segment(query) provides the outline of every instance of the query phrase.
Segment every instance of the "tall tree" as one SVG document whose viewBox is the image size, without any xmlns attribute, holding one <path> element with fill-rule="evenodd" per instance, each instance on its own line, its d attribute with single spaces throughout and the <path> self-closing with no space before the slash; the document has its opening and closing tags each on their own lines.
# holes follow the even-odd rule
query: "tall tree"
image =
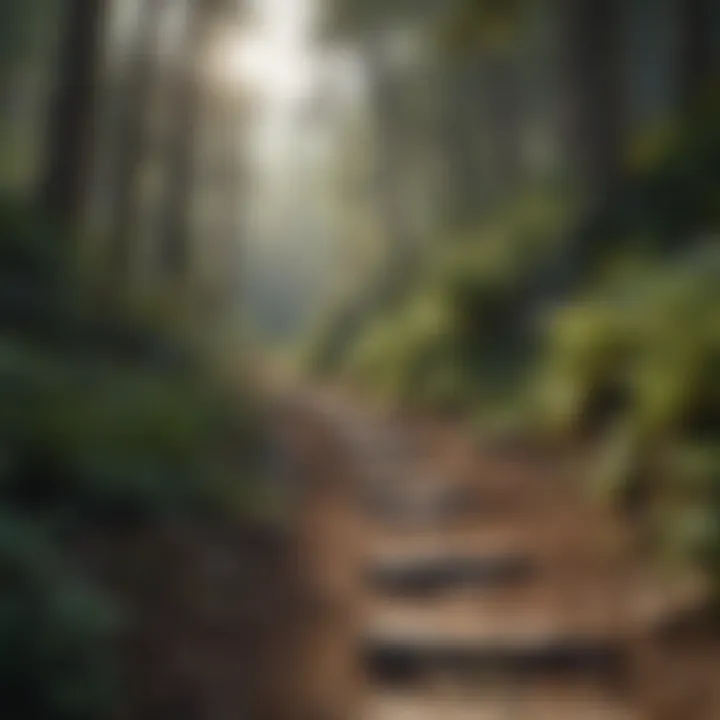
<svg viewBox="0 0 720 720">
<path fill-rule="evenodd" d="M 148 117 L 151 110 L 157 70 L 157 57 L 161 23 L 166 0 L 145 0 L 138 16 L 134 45 L 130 53 L 130 65 L 120 110 L 122 115 L 116 146 L 118 157 L 117 175 L 114 190 L 112 221 L 110 229 L 109 261 L 112 275 L 118 281 L 124 281 L 129 270 L 133 253 L 133 229 L 136 225 L 138 209 L 139 178 L 145 157 Z"/>
<path fill-rule="evenodd" d="M 684 102 L 691 102 L 706 88 L 714 63 L 713 43 L 716 0 L 683 0 L 679 3 L 680 11 L 680 74 L 681 94 Z"/>
<path fill-rule="evenodd" d="M 622 0 L 562 0 L 562 13 L 564 24 L 564 72 L 566 81 L 567 129 L 569 160 L 575 175 L 592 193 L 602 192 L 609 187 L 619 168 L 624 127 L 624 80 L 622 64 L 623 35 L 622 30 Z"/>
<path fill-rule="evenodd" d="M 240 139 L 242 135 L 242 99 L 236 88 L 223 85 L 215 89 L 209 88 L 204 102 L 202 143 L 199 154 L 199 161 L 202 165 L 202 179 L 201 198 L 206 209 L 210 208 L 211 212 L 205 212 L 196 230 L 204 239 L 194 254 L 201 275 L 202 303 L 209 316 L 217 318 L 228 310 L 239 271 L 239 241 L 241 233 L 241 199 L 243 195 L 242 181 L 244 177 Z"/>
<path fill-rule="evenodd" d="M 369 36 L 364 44 L 365 60 L 369 78 L 370 102 L 373 115 L 373 128 L 376 147 L 376 186 L 386 231 L 390 242 L 389 273 L 392 278 L 398 268 L 403 268 L 411 258 L 412 238 L 408 236 L 408 229 L 404 214 L 402 190 L 404 186 L 402 152 L 408 128 L 404 128 L 401 119 L 401 88 L 383 61 L 383 51 L 375 45 L 375 37 Z"/>
<path fill-rule="evenodd" d="M 37 43 L 38 25 L 47 24 L 42 22 L 50 13 L 44 8 L 39 6 L 38 0 L 4 0 L 0 5 L 0 108 L 4 111 L 12 104 L 18 71 L 27 59 L 28 50 Z"/>
<path fill-rule="evenodd" d="M 417 171 L 416 157 L 419 118 L 412 108 L 416 96 L 410 88 L 420 70 L 415 61 L 400 58 L 403 49 L 396 55 L 395 51 L 404 44 L 404 31 L 416 28 L 422 23 L 437 1 L 420 4 L 400 0 L 328 0 L 325 21 L 328 34 L 352 39 L 363 58 L 367 82 L 368 101 L 375 149 L 375 177 L 376 199 L 388 244 L 386 270 L 388 294 L 392 294 L 399 280 L 418 259 L 419 239 L 409 216 L 414 211 L 407 199 L 407 189 Z"/>
<path fill-rule="evenodd" d="M 501 199 L 516 188 L 520 178 L 522 161 L 521 157 L 522 151 L 520 90 L 513 47 L 494 51 L 490 50 L 485 53 L 484 74 L 477 80 L 484 85 L 489 130 L 491 142 L 489 164 L 492 174 L 490 181 L 494 198 Z"/>
<path fill-rule="evenodd" d="M 442 112 L 444 120 L 441 133 L 438 139 L 444 162 L 445 220 L 451 230 L 463 230 L 477 223 L 478 216 L 487 208 L 489 200 L 488 192 L 491 181 L 493 164 L 488 156 L 490 151 L 491 119 L 488 104 L 491 98 L 486 80 L 485 53 L 481 48 L 474 46 L 459 53 L 455 50 L 441 49 L 442 65 Z"/>
<path fill-rule="evenodd" d="M 51 107 L 45 163 L 38 192 L 40 205 L 48 215 L 68 228 L 78 227 L 81 222 L 93 143 L 95 106 L 103 32 L 108 0 L 66 0 L 53 108 Z"/>
<path fill-rule="evenodd" d="M 449 8 L 442 32 L 441 54 L 452 61 L 446 63 L 449 94 L 446 105 L 450 128 L 456 129 L 444 138 L 448 167 L 450 202 L 456 209 L 450 218 L 463 224 L 476 222 L 478 214 L 489 204 L 503 198 L 516 187 L 521 167 L 521 112 L 517 66 L 518 39 L 524 23 L 522 0 L 462 0 Z"/>
<path fill-rule="evenodd" d="M 196 177 L 197 142 L 202 126 L 204 87 L 201 70 L 212 28 L 221 0 L 190 0 L 189 9 L 179 67 L 175 73 L 173 95 L 173 119 L 168 146 L 169 160 L 168 181 L 161 213 L 158 263 L 161 274 L 173 281 L 180 279 L 187 273 L 190 260 L 193 216 L 193 201 Z"/>
</svg>

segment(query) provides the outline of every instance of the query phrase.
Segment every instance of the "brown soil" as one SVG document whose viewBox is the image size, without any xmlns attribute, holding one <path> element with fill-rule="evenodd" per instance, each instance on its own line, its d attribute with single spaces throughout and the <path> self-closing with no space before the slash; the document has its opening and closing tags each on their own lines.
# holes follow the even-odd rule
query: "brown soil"
<svg viewBox="0 0 720 720">
<path fill-rule="evenodd" d="M 645 720 L 717 720 L 720 716 L 720 642 L 706 623 L 680 624 L 673 632 L 660 630 L 687 611 L 691 616 L 699 603 L 694 588 L 660 581 L 634 549 L 631 529 L 583 499 L 578 490 L 576 464 L 561 459 L 480 449 L 460 431 L 447 426 L 400 427 L 398 436 L 410 441 L 401 451 L 394 440 L 397 424 L 322 400 L 302 398 L 276 406 L 277 436 L 290 468 L 298 499 L 283 537 L 230 527 L 171 527 L 126 537 L 103 538 L 93 545 L 97 568 L 114 568 L 106 579 L 136 609 L 126 647 L 129 693 L 117 720 L 353 720 L 450 720 L 454 718 L 566 718 L 574 720 L 641 718 Z M 398 689 L 369 674 L 359 643 L 375 632 L 440 638 L 444 642 L 523 642 L 523 636 L 558 630 L 570 635 L 600 635 L 616 644 L 625 657 L 621 697 L 591 680 L 587 686 L 574 680 L 529 678 L 521 684 L 501 678 L 491 687 L 458 680 L 448 668 Z M 369 587 L 364 570 L 378 559 L 506 552 L 526 552 L 539 570 L 523 587 L 451 589 L 429 599 L 389 598 Z M 414 486 L 459 487 L 476 501 L 441 521 L 406 526 L 377 518 L 358 501 L 356 488 L 378 475 L 412 494 Z"/>
</svg>

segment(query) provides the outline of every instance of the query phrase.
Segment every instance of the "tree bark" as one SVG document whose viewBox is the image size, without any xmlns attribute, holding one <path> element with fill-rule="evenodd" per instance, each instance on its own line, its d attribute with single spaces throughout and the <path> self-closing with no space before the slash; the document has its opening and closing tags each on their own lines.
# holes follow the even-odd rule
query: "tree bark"
<svg viewBox="0 0 720 720">
<path fill-rule="evenodd" d="M 679 4 L 681 9 L 680 30 L 680 77 L 682 101 L 686 104 L 692 104 L 706 87 L 713 68 L 713 6 L 714 0 L 682 0 Z"/>
<path fill-rule="evenodd" d="M 368 72 L 369 101 L 376 152 L 376 191 L 382 219 L 388 243 L 385 268 L 385 280 L 381 294 L 394 295 L 401 278 L 408 275 L 417 260 L 417 247 L 408 224 L 403 198 L 407 135 L 409 129 L 404 127 L 400 116 L 403 100 L 400 95 L 401 89 L 385 63 L 380 39 L 372 34 L 366 40 L 363 48 Z"/>
<path fill-rule="evenodd" d="M 519 90 L 512 51 L 500 52 L 488 51 L 485 55 L 483 76 L 481 81 L 485 87 L 486 104 L 491 145 L 489 149 L 489 167 L 491 174 L 487 183 L 491 199 L 502 202 L 517 186 L 521 176 L 521 164 L 522 146 Z"/>
<path fill-rule="evenodd" d="M 139 18 L 135 46 L 132 51 L 131 63 L 124 96 L 121 126 L 117 140 L 118 164 L 109 245 L 109 270 L 116 281 L 124 282 L 131 269 L 133 250 L 133 229 L 136 225 L 138 207 L 139 179 L 145 155 L 147 134 L 148 112 L 151 107 L 157 74 L 156 57 L 165 0 L 146 0 L 143 12 Z"/>
<path fill-rule="evenodd" d="M 100 64 L 99 60 L 107 0 L 66 0 L 65 23 L 58 62 L 59 67 L 54 100 L 50 113 L 45 164 L 40 180 L 38 198 L 41 208 L 48 216 L 68 229 L 77 229 L 81 226 L 88 176 L 93 148 L 95 104 Z"/>
<path fill-rule="evenodd" d="M 624 85 L 622 69 L 622 35 L 621 28 L 622 0 L 563 0 L 564 41 L 564 73 L 566 82 L 568 147 L 571 172 L 592 195 L 601 194 L 609 188 L 617 174 L 620 165 L 624 130 Z"/>
<path fill-rule="evenodd" d="M 479 59 L 474 56 L 470 58 L 463 57 L 453 62 L 449 62 L 444 69 L 442 148 L 445 161 L 444 167 L 445 175 L 445 209 L 446 219 L 452 232 L 465 229 L 476 220 L 484 205 L 481 196 L 483 188 L 481 163 L 478 157 L 479 150 L 478 141 L 482 120 L 481 115 L 485 107 L 482 85 L 479 81 L 480 65 Z"/>
<path fill-rule="evenodd" d="M 232 91 L 222 90 L 207 98 L 205 125 L 208 132 L 207 145 L 203 150 L 203 159 L 207 166 L 207 175 L 203 181 L 204 193 L 212 203 L 214 211 L 210 223 L 201 229 L 204 237 L 202 250 L 205 255 L 203 265 L 208 268 L 207 287 L 207 311 L 211 317 L 219 318 L 230 311 L 240 272 L 241 200 L 243 196 L 243 182 L 244 176 L 240 141 L 243 118 L 241 97 Z"/>
<path fill-rule="evenodd" d="M 158 264 L 161 275 L 171 280 L 181 280 L 188 272 L 190 260 L 193 217 L 193 202 L 196 174 L 196 154 L 198 137 L 201 130 L 203 106 L 203 85 L 199 70 L 215 13 L 216 5 L 215 0 L 192 0 L 187 23 L 181 66 L 175 77 L 173 107 L 174 123 L 170 129 L 168 182 L 161 219 Z"/>
</svg>

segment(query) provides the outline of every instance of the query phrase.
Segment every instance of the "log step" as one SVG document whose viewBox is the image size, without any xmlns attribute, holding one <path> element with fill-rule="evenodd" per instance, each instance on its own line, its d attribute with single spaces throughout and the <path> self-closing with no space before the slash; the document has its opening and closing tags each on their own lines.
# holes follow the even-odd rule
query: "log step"
<svg viewBox="0 0 720 720">
<path fill-rule="evenodd" d="M 367 702 L 361 715 L 362 720 L 639 720 L 640 715 L 634 711 L 621 700 L 582 693 L 543 691 L 523 692 L 518 689 L 507 689 L 491 693 L 481 692 L 476 695 L 450 696 L 425 692 L 409 694 L 385 692 L 376 694 Z"/>
<path fill-rule="evenodd" d="M 451 589 L 464 588 L 491 588 L 515 586 L 530 581 L 538 570 L 536 559 L 527 553 L 519 552 L 498 553 L 492 551 L 488 554 L 468 553 L 399 555 L 376 558 L 369 563 L 366 574 L 369 585 L 376 591 L 395 596 L 424 596 Z"/>
</svg>

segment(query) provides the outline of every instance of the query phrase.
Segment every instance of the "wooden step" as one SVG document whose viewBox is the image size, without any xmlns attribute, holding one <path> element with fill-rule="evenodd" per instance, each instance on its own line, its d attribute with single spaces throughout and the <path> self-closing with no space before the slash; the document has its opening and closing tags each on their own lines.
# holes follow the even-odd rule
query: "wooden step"
<svg viewBox="0 0 720 720">
<path fill-rule="evenodd" d="M 508 675 L 532 676 L 548 672 L 603 675 L 614 680 L 623 669 L 625 651 L 630 639 L 656 630 L 701 603 L 703 585 L 691 577 L 669 589 L 650 578 L 628 585 L 596 581 L 570 587 L 556 587 L 544 580 L 522 588 L 489 593 L 485 591 L 464 591 L 423 600 L 381 598 L 369 599 L 362 635 L 362 648 L 368 668 L 376 675 L 404 679 L 434 671 L 450 669 L 464 673 L 494 669 Z"/>
<path fill-rule="evenodd" d="M 639 720 L 640 716 L 621 699 L 611 698 L 590 694 L 536 690 L 529 692 L 514 688 L 492 691 L 484 689 L 476 694 L 455 695 L 444 693 L 417 692 L 411 694 L 385 691 L 372 694 L 365 703 L 361 715 L 361 720 Z"/>
<path fill-rule="evenodd" d="M 519 681 L 543 677 L 594 677 L 615 685 L 620 683 L 626 670 L 626 655 L 620 645 L 600 640 L 557 636 L 538 639 L 534 642 L 512 644 L 498 641 L 495 645 L 488 641 L 459 643 L 415 642 L 389 637 L 368 639 L 362 649 L 362 659 L 368 676 L 385 683 L 403 685 L 430 678 L 437 673 L 451 673 L 460 678 L 468 678 L 475 682 L 483 676 L 510 678 Z"/>
<path fill-rule="evenodd" d="M 402 526 L 413 525 L 428 525 L 461 519 L 477 513 L 483 509 L 475 492 L 467 486 L 455 486 L 439 480 L 435 483 L 427 482 L 413 484 L 412 482 L 378 484 L 373 487 L 365 487 L 360 490 L 360 501 L 365 512 L 373 519 Z"/>
<path fill-rule="evenodd" d="M 537 489 L 531 490 L 509 482 L 505 484 L 486 481 L 470 481 L 440 472 L 388 468 L 381 472 L 360 474 L 355 491 L 358 504 L 368 518 L 385 527 L 443 528 L 447 529 L 456 524 L 470 522 L 492 522 L 499 519 L 517 518 L 527 522 L 536 522 L 547 514 L 556 515 L 562 507 L 546 498 L 539 497 Z"/>
<path fill-rule="evenodd" d="M 533 577 L 538 569 L 536 558 L 525 552 L 499 552 L 492 550 L 484 554 L 472 551 L 406 553 L 402 554 L 387 554 L 371 559 L 367 565 L 366 576 L 371 587 L 378 592 L 409 597 L 426 595 L 464 587 L 479 588 L 507 587 L 525 583 Z"/>
<path fill-rule="evenodd" d="M 555 602 L 521 602 L 511 605 L 504 599 L 490 601 L 471 596 L 459 596 L 423 602 L 382 600 L 371 603 L 362 638 L 363 657 L 371 674 L 389 679 L 406 680 L 440 670 L 450 670 L 465 674 L 494 670 L 510 676 L 530 676 L 541 673 L 591 673 L 613 677 L 622 669 L 624 630 L 621 619 L 611 607 L 565 607 Z"/>
<path fill-rule="evenodd" d="M 410 459 L 416 457 L 422 453 L 422 449 L 417 440 L 413 435 L 391 423 L 385 422 L 379 422 L 369 423 L 366 419 L 346 416 L 336 418 L 335 426 L 351 451 L 358 461 L 371 463 L 402 458 Z"/>
</svg>

